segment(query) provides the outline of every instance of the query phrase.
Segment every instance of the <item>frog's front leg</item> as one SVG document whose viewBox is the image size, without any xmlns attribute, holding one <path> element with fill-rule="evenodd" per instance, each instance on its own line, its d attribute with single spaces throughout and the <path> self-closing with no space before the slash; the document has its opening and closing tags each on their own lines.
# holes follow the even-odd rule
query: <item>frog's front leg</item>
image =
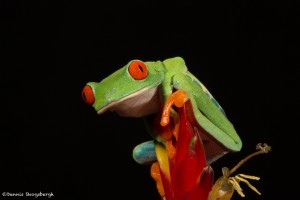
<svg viewBox="0 0 300 200">
<path fill-rule="evenodd" d="M 137 163 L 142 164 L 149 164 L 154 162 L 157 160 L 155 148 L 155 144 L 153 140 L 151 140 L 142 143 L 138 145 L 133 149 L 133 153 L 132 154 L 133 158 Z"/>
<path fill-rule="evenodd" d="M 170 119 L 170 117 L 174 125 L 174 127 L 172 131 L 173 136 L 174 136 L 177 142 L 178 138 L 180 119 L 178 113 L 171 107 L 174 105 L 178 108 L 182 107 L 189 98 L 187 93 L 185 91 L 181 90 L 177 90 L 168 97 L 165 103 L 162 114 L 161 118 L 160 125 L 164 127 L 168 125 L 169 125 Z M 170 140 L 166 140 L 166 147 L 168 151 L 169 157 L 170 159 L 174 158 L 176 153 L 176 147 L 174 147 L 172 138 L 168 139 Z"/>
</svg>

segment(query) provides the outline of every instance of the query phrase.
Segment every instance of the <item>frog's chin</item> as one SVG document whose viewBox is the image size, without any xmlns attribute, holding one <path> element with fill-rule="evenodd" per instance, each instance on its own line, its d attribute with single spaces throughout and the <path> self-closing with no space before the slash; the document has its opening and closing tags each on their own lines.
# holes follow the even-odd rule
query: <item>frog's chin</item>
<svg viewBox="0 0 300 200">
<path fill-rule="evenodd" d="M 113 101 L 100 109 L 96 113 L 101 114 L 108 110 L 114 112 L 123 117 L 143 117 L 148 115 L 153 114 L 158 112 L 160 108 L 160 102 L 158 92 L 158 87 L 155 87 L 150 89 L 148 88 L 139 91 L 120 99 L 116 101 Z"/>
</svg>

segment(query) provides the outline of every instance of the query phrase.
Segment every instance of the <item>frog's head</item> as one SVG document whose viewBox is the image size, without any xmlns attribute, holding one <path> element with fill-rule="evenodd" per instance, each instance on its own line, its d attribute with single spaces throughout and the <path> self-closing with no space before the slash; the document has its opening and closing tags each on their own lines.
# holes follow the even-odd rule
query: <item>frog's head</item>
<svg viewBox="0 0 300 200">
<path fill-rule="evenodd" d="M 153 62 L 143 62 L 139 60 L 131 60 L 129 63 L 106 78 L 99 82 L 88 82 L 82 90 L 82 96 L 85 102 L 93 106 L 99 115 L 100 114 L 108 110 L 117 112 L 120 116 L 135 117 L 141 117 L 158 112 L 159 106 L 158 88 L 163 80 L 163 65 L 161 61 Z"/>
</svg>

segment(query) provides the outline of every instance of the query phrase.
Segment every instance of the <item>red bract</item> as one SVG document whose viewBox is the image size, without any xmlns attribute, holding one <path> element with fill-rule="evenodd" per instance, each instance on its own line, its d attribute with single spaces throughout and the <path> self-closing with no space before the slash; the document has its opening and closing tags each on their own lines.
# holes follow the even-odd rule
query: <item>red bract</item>
<svg viewBox="0 0 300 200">
<path fill-rule="evenodd" d="M 197 128 L 192 126 L 188 119 L 186 112 L 186 108 L 184 104 L 184 106 L 178 109 L 180 120 L 180 125 L 177 140 L 173 139 L 172 142 L 176 152 L 174 157 L 169 157 L 169 171 L 162 170 L 162 164 L 160 163 L 160 169 L 161 179 L 163 184 L 165 195 L 166 200 L 207 200 L 208 194 L 212 187 L 213 183 L 213 171 L 211 167 L 207 166 L 205 153 L 203 145 L 197 129 Z"/>
</svg>

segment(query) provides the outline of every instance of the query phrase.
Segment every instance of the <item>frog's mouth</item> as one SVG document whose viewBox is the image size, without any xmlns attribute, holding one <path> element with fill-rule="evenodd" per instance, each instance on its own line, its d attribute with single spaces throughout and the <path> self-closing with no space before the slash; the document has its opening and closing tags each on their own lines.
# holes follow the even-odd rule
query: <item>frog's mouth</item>
<svg viewBox="0 0 300 200">
<path fill-rule="evenodd" d="M 98 114 L 102 114 L 108 110 L 114 112 L 123 117 L 143 117 L 148 115 L 153 114 L 158 112 L 160 108 L 160 104 L 158 90 L 158 86 L 157 86 L 153 88 L 146 88 L 139 91 L 126 96 L 126 97 L 111 102 L 97 111 Z"/>
</svg>

